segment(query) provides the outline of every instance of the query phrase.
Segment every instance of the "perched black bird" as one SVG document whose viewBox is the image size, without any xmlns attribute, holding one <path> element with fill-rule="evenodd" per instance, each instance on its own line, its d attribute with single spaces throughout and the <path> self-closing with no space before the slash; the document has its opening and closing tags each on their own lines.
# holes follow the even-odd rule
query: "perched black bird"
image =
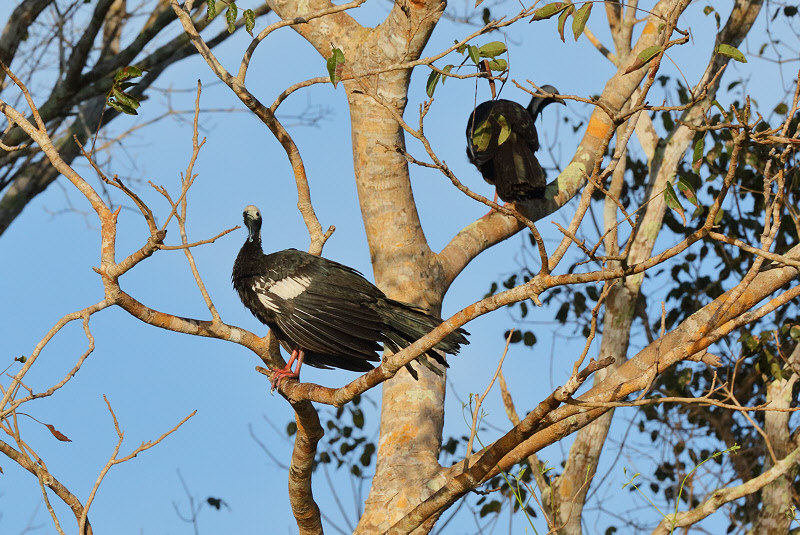
<svg viewBox="0 0 800 535">
<path fill-rule="evenodd" d="M 423 308 L 390 299 L 356 270 L 338 263 L 294 249 L 290 249 L 266 255 L 262 252 L 260 231 L 263 220 L 258 208 L 252 205 L 245 208 L 243 215 L 249 234 L 233 265 L 232 282 L 243 303 L 260 321 L 268 326 L 291 357 L 285 368 L 276 371 L 272 381 L 273 388 L 285 377 L 297 378 L 302 364 L 328 369 L 332 367 L 355 371 L 368 371 L 374 367 L 369 363 L 380 361 L 377 351 L 381 350 L 380 343 L 395 352 L 406 347 L 429 332 L 441 323 L 440 319 L 430 315 Z M 437 350 L 450 354 L 457 354 L 461 344 L 469 344 L 464 329 L 458 329 L 419 358 L 420 362 L 442 373 L 425 360 L 425 354 L 446 368 L 448 364 Z M 291 369 L 296 359 L 296 370 Z"/>
<path fill-rule="evenodd" d="M 527 109 L 515 102 L 501 99 L 488 101 L 478 105 L 470 116 L 466 127 L 467 153 L 470 162 L 478 168 L 486 182 L 495 186 L 497 194 L 505 203 L 543 197 L 546 184 L 544 173 L 534 153 L 539 149 L 538 135 L 534 124 L 538 115 L 544 107 L 553 102 L 565 104 L 563 100 L 555 98 L 546 98 L 533 96 Z M 542 92 L 558 94 L 556 88 L 549 85 L 541 86 Z"/>
</svg>

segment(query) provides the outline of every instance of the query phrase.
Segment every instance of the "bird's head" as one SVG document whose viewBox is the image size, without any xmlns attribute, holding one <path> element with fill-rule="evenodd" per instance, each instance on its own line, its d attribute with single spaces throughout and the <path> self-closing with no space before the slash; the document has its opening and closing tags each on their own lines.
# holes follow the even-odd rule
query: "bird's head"
<svg viewBox="0 0 800 535">
<path fill-rule="evenodd" d="M 552 97 L 545 97 L 533 96 L 527 109 L 530 115 L 533 119 L 535 121 L 539 113 L 550 103 L 559 103 L 563 105 L 566 105 L 565 101 L 561 99 Z M 540 93 L 550 93 L 555 95 L 559 95 L 558 89 L 551 85 L 544 85 L 540 87 Z"/>
<path fill-rule="evenodd" d="M 249 205 L 244 210 L 243 214 L 244 224 L 248 230 L 248 241 L 253 242 L 260 242 L 260 230 L 262 223 L 262 218 L 259 209 L 253 205 Z"/>
</svg>

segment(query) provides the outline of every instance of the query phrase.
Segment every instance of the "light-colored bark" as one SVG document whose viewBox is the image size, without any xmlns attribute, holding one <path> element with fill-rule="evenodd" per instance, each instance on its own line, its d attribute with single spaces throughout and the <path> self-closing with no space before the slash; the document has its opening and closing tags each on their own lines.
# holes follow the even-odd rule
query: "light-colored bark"
<svg viewBox="0 0 800 535">
<path fill-rule="evenodd" d="M 351 112 L 351 130 L 356 181 L 376 282 L 389 296 L 438 310 L 443 296 L 441 270 L 428 246 L 420 224 L 410 184 L 408 164 L 401 154 L 386 147 L 404 147 L 404 133 L 386 106 L 402 115 L 406 102 L 411 70 L 398 70 L 343 82 Z M 377 451 L 376 474 L 356 533 L 373 533 L 385 530 L 431 493 L 426 483 L 439 471 L 438 457 L 441 440 L 445 386 L 444 379 L 417 364 L 418 382 L 403 370 L 383 385 L 380 438 Z M 384 23 L 376 30 L 360 27 L 346 14 L 325 18 L 297 28 L 322 55 L 330 55 L 330 42 L 343 49 L 346 60 L 346 73 L 354 76 L 418 58 L 444 7 L 440 1 L 422 3 L 396 4 Z M 273 7 L 282 17 L 303 15 L 294 3 L 274 1 Z M 309 4 L 311 10 L 323 9 L 323 2 Z"/>
<path fill-rule="evenodd" d="M 761 535 L 782 535 L 789 532 L 789 528 L 792 523 L 793 487 L 798 468 L 796 464 L 761 489 L 761 507 L 755 524 L 750 533 Z M 790 412 L 765 412 L 763 429 L 768 447 L 765 463 L 765 471 L 775 466 L 772 458 L 773 453 L 777 461 L 783 460 L 797 445 L 793 443 L 789 426 Z M 796 344 L 783 369 L 787 377 L 772 380 L 768 383 L 766 400 L 772 407 L 789 408 L 793 400 L 792 391 L 798 377 L 795 371 L 800 359 L 800 344 Z"/>
</svg>

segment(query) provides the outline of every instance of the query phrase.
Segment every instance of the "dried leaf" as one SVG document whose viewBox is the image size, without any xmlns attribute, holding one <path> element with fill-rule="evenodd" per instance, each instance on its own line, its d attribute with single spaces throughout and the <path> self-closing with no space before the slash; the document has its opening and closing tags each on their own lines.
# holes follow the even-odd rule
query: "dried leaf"
<svg viewBox="0 0 800 535">
<path fill-rule="evenodd" d="M 574 6 L 570 4 L 559 16 L 558 23 L 558 31 L 562 42 L 565 42 L 564 32 L 567 18 L 574 12 Z"/>
<path fill-rule="evenodd" d="M 44 424 L 50 431 L 53 436 L 60 441 L 65 442 L 71 442 L 71 440 L 62 433 L 56 429 L 53 425 L 49 424 Z"/>
</svg>

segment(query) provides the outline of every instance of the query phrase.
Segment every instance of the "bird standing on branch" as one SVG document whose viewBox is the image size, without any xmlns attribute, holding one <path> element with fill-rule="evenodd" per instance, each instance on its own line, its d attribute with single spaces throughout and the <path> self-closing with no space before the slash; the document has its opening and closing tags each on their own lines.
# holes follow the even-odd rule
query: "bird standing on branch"
<svg viewBox="0 0 800 535">
<path fill-rule="evenodd" d="M 272 383 L 273 390 L 283 378 L 298 378 L 303 363 L 319 368 L 335 368 L 363 372 L 374 368 L 370 363 L 380 361 L 377 351 L 381 350 L 380 344 L 394 352 L 405 348 L 438 326 L 442 320 L 431 315 L 423 308 L 391 299 L 354 269 L 327 259 L 294 249 L 285 250 L 266 255 L 262 251 L 260 230 L 262 225 L 261 213 L 256 206 L 245 207 L 243 215 L 249 234 L 233 265 L 232 282 L 241 300 L 254 316 L 269 327 L 282 346 L 291 356 L 285 367 L 274 372 Z M 457 354 L 461 345 L 468 344 L 467 332 L 460 328 L 449 334 L 432 349 L 419 356 L 417 360 L 439 374 L 440 370 L 426 360 L 426 355 L 447 368 L 443 353 Z M 410 374 L 416 377 L 416 372 L 408 365 Z M 296 361 L 297 365 L 294 371 L 291 365 Z"/>
<path fill-rule="evenodd" d="M 534 124 L 537 117 L 544 107 L 553 102 L 566 103 L 557 97 L 544 97 L 534 96 L 527 108 L 515 102 L 502 99 L 487 101 L 477 106 L 470 116 L 466 127 L 467 153 L 470 162 L 477 167 L 486 182 L 495 186 L 498 197 L 506 202 L 524 201 L 529 199 L 542 198 L 546 187 L 545 175 L 535 155 L 539 148 L 538 134 Z M 557 89 L 549 84 L 541 87 L 540 92 L 558 95 Z"/>
</svg>

